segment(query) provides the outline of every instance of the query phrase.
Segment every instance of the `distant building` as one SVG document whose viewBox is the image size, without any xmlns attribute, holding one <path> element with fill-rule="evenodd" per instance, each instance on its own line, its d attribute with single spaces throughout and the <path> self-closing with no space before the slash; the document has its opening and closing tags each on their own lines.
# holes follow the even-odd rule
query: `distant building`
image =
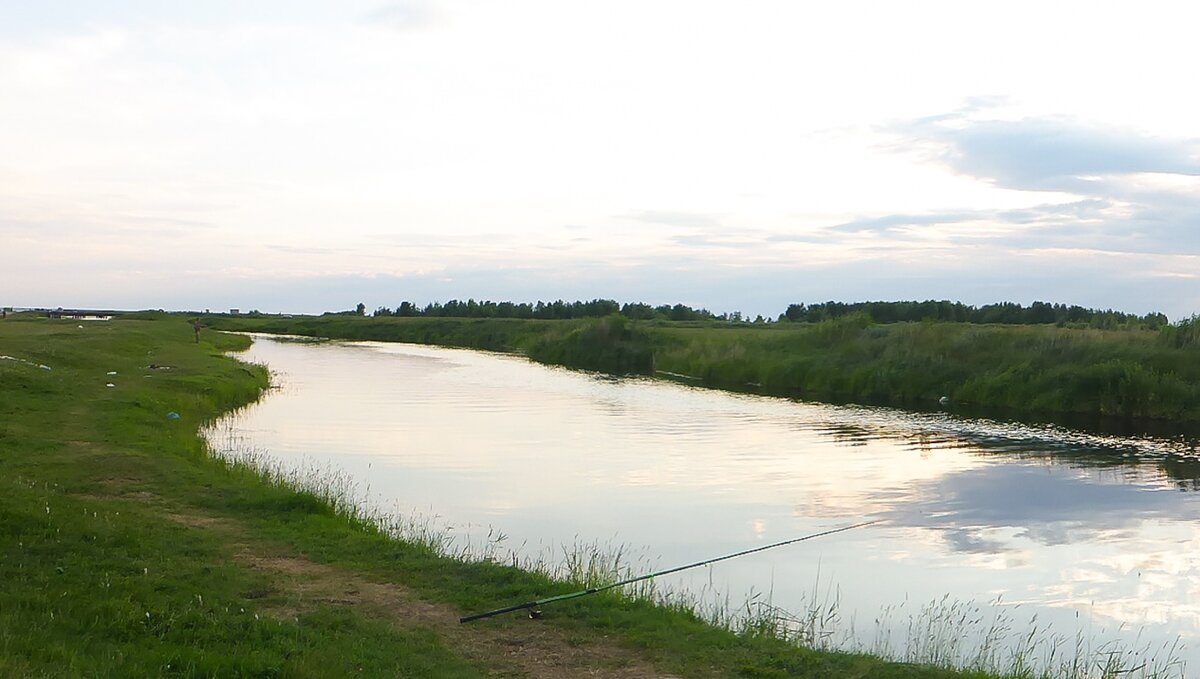
<svg viewBox="0 0 1200 679">
<path fill-rule="evenodd" d="M 233 315 L 237 315 L 240 313 L 240 309 L 236 308 L 231 308 L 230 310 L 230 314 Z"/>
</svg>

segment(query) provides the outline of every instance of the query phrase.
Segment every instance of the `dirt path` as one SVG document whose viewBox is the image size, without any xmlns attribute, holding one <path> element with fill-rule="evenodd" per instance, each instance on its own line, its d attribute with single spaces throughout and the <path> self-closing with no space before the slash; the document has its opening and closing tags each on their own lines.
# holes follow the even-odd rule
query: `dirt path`
<svg viewBox="0 0 1200 679">
<path fill-rule="evenodd" d="M 233 547 L 235 560 L 244 567 L 268 574 L 273 588 L 268 591 L 248 592 L 244 595 L 269 615 L 290 621 L 320 606 L 347 607 L 367 616 L 400 627 L 415 627 L 434 631 L 449 646 L 485 670 L 489 676 L 546 679 L 566 677 L 593 677 L 678 679 L 672 675 L 658 671 L 636 652 L 608 639 L 579 639 L 535 621 L 517 625 L 460 625 L 458 610 L 449 605 L 425 601 L 403 585 L 373 581 L 355 573 L 256 545 L 244 527 L 231 519 L 179 513 L 168 515 L 174 521 L 199 529 L 219 532 Z"/>
</svg>

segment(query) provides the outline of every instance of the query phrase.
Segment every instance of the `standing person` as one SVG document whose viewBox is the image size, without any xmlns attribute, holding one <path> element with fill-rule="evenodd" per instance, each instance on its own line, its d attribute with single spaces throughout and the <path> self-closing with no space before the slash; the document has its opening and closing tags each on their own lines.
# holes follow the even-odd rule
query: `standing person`
<svg viewBox="0 0 1200 679">
<path fill-rule="evenodd" d="M 199 318 L 195 318 L 193 322 L 193 326 L 195 337 L 195 342 L 198 343 L 200 338 L 200 333 L 202 326 Z"/>
</svg>

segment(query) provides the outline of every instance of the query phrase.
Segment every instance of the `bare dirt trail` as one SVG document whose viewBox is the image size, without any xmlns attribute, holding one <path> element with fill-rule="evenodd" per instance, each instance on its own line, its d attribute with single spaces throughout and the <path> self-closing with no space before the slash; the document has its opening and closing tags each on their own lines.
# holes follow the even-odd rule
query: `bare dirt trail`
<svg viewBox="0 0 1200 679">
<path fill-rule="evenodd" d="M 238 565 L 268 575 L 271 589 L 245 593 L 260 611 L 290 621 L 309 611 L 325 606 L 350 608 L 367 617 L 401 627 L 417 627 L 435 632 L 445 643 L 493 677 L 527 677 L 533 679 L 555 679 L 565 677 L 611 677 L 617 679 L 679 679 L 673 675 L 659 671 L 635 651 L 607 638 L 579 639 L 535 621 L 520 625 L 460 625 L 460 612 L 450 605 L 423 600 L 403 585 L 374 581 L 361 575 L 257 544 L 242 525 L 228 518 L 176 513 L 167 515 L 173 520 L 193 528 L 217 532 L 230 546 Z"/>
</svg>

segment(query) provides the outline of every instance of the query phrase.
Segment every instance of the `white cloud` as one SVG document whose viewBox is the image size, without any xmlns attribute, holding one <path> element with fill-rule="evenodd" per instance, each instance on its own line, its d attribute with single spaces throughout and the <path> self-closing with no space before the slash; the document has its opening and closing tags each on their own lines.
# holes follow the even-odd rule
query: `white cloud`
<svg viewBox="0 0 1200 679">
<path fill-rule="evenodd" d="M 396 2 L 374 9 L 365 15 L 364 21 L 370 24 L 378 25 L 395 30 L 404 31 L 426 28 L 435 24 L 439 16 L 437 11 L 432 3 L 413 0 L 403 2 Z"/>
<path fill-rule="evenodd" d="M 159 251 L 167 272 L 187 263 L 214 290 L 222 276 L 248 274 L 239 289 L 278 298 L 269 281 L 334 276 L 366 294 L 372 281 L 466 268 L 474 273 L 445 296 L 557 296 L 514 284 L 507 271 L 532 271 L 545 287 L 649 300 L 676 289 L 700 305 L 778 313 L 780 305 L 814 293 L 825 299 L 979 294 L 983 303 L 1013 295 L 1110 306 L 1126 301 L 1081 300 L 1078 290 L 1102 290 L 1042 271 L 1023 286 L 1006 280 L 1005 268 L 1076 245 L 1105 251 L 1142 253 L 1143 278 L 1185 280 L 1176 252 L 1196 252 L 1197 186 L 1146 172 L 1190 172 L 1197 160 L 1180 144 L 1180 109 L 1192 97 L 1187 88 L 1154 89 L 1184 51 L 1178 22 L 1166 22 L 1143 58 L 1097 49 L 1112 32 L 1171 18 L 1161 6 L 1132 17 L 1094 7 L 1009 5 L 983 23 L 954 2 L 912 7 L 648 2 L 589 7 L 549 1 L 494 5 L 467 2 L 217 5 L 182 10 L 133 2 L 47 15 L 0 18 L 0 86 L 7 104 L 0 107 L 0 232 L 15 259 L 34 261 L 55 237 L 72 237 L 82 252 L 104 253 L 87 267 L 119 281 L 138 278 L 168 307 L 175 283 L 146 260 L 146 250 Z M 69 298 L 85 291 L 54 261 L 44 261 L 36 279 L 18 266 L 0 274 L 6 292 L 34 304 L 42 293 Z M 1140 286 L 1176 314 L 1191 308 L 1191 294 Z M 1137 72 L 1147 77 L 1129 85 L 1143 99 L 1133 107 L 1124 88 L 1100 87 L 1104 79 Z M 1083 257 L 1073 275 L 1112 277 L 1106 267 Z M 678 286 L 655 271 L 715 272 Z M 1051 138 L 1050 146 L 1030 146 L 1031 134 Z M 103 297 L 105 286 L 92 282 L 86 294 Z M 1085 54 L 1091 69 L 1070 66 Z M 288 308 L 313 306 L 298 297 Z"/>
</svg>

